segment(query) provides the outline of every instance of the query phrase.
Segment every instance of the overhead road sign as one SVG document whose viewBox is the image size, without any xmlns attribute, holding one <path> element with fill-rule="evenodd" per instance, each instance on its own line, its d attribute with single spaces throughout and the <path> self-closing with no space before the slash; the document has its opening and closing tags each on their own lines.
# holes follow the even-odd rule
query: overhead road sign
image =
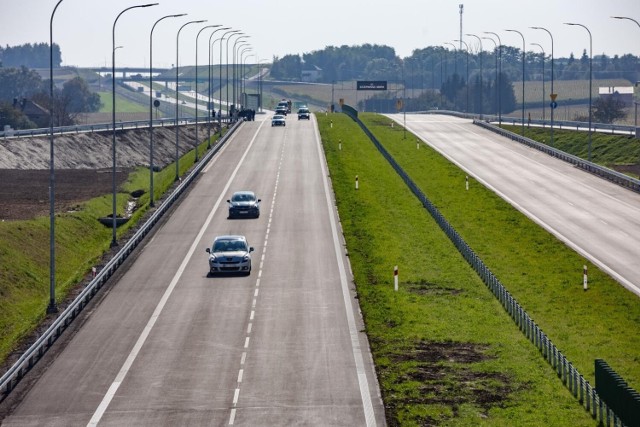
<svg viewBox="0 0 640 427">
<path fill-rule="evenodd" d="M 387 81 L 357 81 L 357 90 L 387 90 Z"/>
</svg>

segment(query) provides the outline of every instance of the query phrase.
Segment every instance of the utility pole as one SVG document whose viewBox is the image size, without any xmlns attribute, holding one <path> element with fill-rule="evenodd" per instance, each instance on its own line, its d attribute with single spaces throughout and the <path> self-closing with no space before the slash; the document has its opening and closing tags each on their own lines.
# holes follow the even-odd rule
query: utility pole
<svg viewBox="0 0 640 427">
<path fill-rule="evenodd" d="M 462 50 L 462 45 L 463 25 L 463 12 L 464 6 L 463 4 L 459 4 L 460 24 L 460 38 L 459 36 L 460 43 L 459 50 Z"/>
</svg>

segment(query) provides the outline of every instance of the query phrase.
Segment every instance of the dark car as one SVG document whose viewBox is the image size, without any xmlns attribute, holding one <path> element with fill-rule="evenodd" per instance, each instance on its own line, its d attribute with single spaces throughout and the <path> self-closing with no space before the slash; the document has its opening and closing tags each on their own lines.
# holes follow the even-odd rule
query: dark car
<svg viewBox="0 0 640 427">
<path fill-rule="evenodd" d="M 261 199 L 256 198 L 255 192 L 249 191 L 238 191 L 232 195 L 231 199 L 227 200 L 229 207 L 229 218 L 248 217 L 258 218 L 260 215 L 260 205 Z"/>
<path fill-rule="evenodd" d="M 208 261 L 210 274 L 223 273 L 242 273 L 249 275 L 251 271 L 251 257 L 250 253 L 255 249 L 249 246 L 245 237 L 240 235 L 223 235 L 215 238 L 211 247 L 206 248 L 206 252 L 210 255 Z"/>
<path fill-rule="evenodd" d="M 300 107 L 297 113 L 298 115 L 298 120 L 304 119 L 309 120 L 310 120 L 310 112 L 308 108 L 306 107 Z"/>
</svg>

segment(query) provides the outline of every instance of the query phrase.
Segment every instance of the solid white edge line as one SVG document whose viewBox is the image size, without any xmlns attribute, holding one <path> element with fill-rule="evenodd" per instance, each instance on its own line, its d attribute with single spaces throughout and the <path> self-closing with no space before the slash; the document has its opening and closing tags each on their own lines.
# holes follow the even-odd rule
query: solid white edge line
<svg viewBox="0 0 640 427">
<path fill-rule="evenodd" d="M 585 249 L 579 246 L 559 231 L 519 204 L 495 187 L 483 179 L 477 176 L 454 158 L 435 147 L 424 137 L 419 136 L 424 142 L 462 170 L 475 178 L 476 180 L 489 189 L 544 229 L 545 229 L 579 254 L 584 257 L 603 270 L 620 283 L 627 289 L 639 296 L 640 296 L 640 287 L 630 281 L 618 273 L 597 257 Z M 407 124 L 406 129 L 416 135 L 420 134 Z"/>
<path fill-rule="evenodd" d="M 360 346 L 359 335 L 356 325 L 345 269 L 344 260 L 342 256 L 339 239 L 333 208 L 331 201 L 331 193 L 329 189 L 328 176 L 324 159 L 319 132 L 317 125 L 315 129 L 316 147 L 319 154 L 319 160 L 323 176 L 323 185 L 330 222 L 335 253 L 338 266 L 343 297 L 351 341 L 352 349 L 364 412 L 365 420 L 367 426 L 376 426 L 376 422 L 367 378 L 362 353 Z"/>
<path fill-rule="evenodd" d="M 140 351 L 156 322 L 195 251 L 199 245 L 202 238 L 214 215 L 228 190 L 232 181 L 239 170 L 252 146 L 262 125 L 261 124 L 248 146 L 233 172 L 210 213 L 205 222 L 201 228 L 174 276 L 134 346 L 117 375 L 92 417 L 87 426 L 95 426 L 99 423 L 101 419 Z"/>
</svg>

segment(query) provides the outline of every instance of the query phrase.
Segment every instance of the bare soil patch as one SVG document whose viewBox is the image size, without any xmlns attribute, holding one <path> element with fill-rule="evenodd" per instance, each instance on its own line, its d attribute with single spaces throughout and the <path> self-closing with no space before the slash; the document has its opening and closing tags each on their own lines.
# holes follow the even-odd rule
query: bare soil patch
<svg viewBox="0 0 640 427">
<path fill-rule="evenodd" d="M 453 419 L 457 416 L 460 406 L 464 404 L 471 404 L 481 408 L 486 413 L 493 407 L 505 407 L 514 388 L 508 376 L 500 372 L 489 372 L 478 369 L 473 365 L 493 357 L 486 354 L 488 346 L 474 343 L 422 341 L 409 351 L 397 354 L 390 359 L 394 362 L 413 361 L 416 365 L 397 379 L 397 383 L 418 382 L 420 386 L 417 394 L 408 398 L 407 404 L 414 405 L 418 404 L 441 405 L 450 407 Z M 390 426 L 400 426 L 396 414 L 399 406 L 403 406 L 405 402 L 385 398 L 388 422 Z M 432 418 L 425 418 L 420 425 L 435 426 L 445 421 Z"/>
<path fill-rule="evenodd" d="M 0 220 L 26 220 L 48 215 L 50 207 L 49 194 L 50 170 L 14 170 L 0 169 Z M 64 212 L 75 209 L 79 204 L 92 198 L 111 193 L 113 182 L 113 174 L 111 170 L 71 169 L 55 171 L 55 212 Z M 118 169 L 116 173 L 116 185 L 118 189 L 126 180 L 130 171 L 126 169 Z"/>
</svg>

